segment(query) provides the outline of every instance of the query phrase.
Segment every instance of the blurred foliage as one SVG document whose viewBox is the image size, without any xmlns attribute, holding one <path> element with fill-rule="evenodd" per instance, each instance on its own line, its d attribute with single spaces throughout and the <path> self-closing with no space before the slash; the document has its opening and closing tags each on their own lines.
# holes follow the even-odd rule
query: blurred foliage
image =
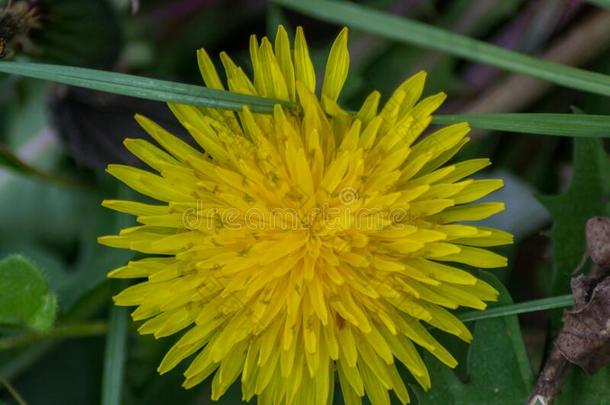
<svg viewBox="0 0 610 405">
<path fill-rule="evenodd" d="M 181 388 L 183 367 L 160 377 L 155 369 L 175 337 L 156 340 L 136 333 L 132 322 L 111 308 L 115 286 L 106 280 L 105 273 L 129 260 L 133 254 L 100 246 L 95 239 L 129 225 L 132 219 L 100 207 L 102 198 L 125 197 L 128 192 L 102 172 L 107 163 L 133 162 L 122 146 L 122 138 L 145 136 L 130 118 L 136 112 L 145 113 L 176 133 L 181 130 L 163 104 L 56 85 L 0 74 L 0 167 L 0 173 L 0 340 L 39 330 L 101 320 L 109 328 L 79 337 L 36 340 L 29 345 L 0 351 L 0 376 L 11 383 L 28 404 L 93 404 L 101 402 L 106 384 L 121 384 L 121 398 L 104 397 L 107 403 L 140 404 L 210 404 L 210 381 L 188 391 Z M 260 1 L 162 0 L 140 1 L 140 9 L 133 15 L 130 0 L 39 0 L 23 3 L 36 7 L 38 23 L 10 39 L 11 57 L 17 61 L 58 63 L 109 70 L 200 85 L 195 50 L 204 46 L 213 56 L 226 49 L 238 64 L 248 67 L 248 35 L 271 33 L 279 22 L 289 27 L 304 25 L 319 72 L 336 27 Z M 502 196 L 510 210 L 503 223 L 515 230 L 517 243 L 509 249 L 511 267 L 485 277 L 503 293 L 500 304 L 557 295 L 568 292 L 570 273 L 584 252 L 584 222 L 589 216 L 608 214 L 608 164 L 604 141 L 518 134 L 510 132 L 476 133 L 461 158 L 490 156 L 496 173 L 507 181 Z M 560 324 L 558 313 L 545 314 L 476 321 L 472 346 L 446 340 L 462 364 L 453 372 L 429 357 L 433 388 L 427 394 L 413 386 L 412 398 L 419 403 L 521 404 L 529 393 L 545 348 Z M 467 0 L 366 0 L 360 3 L 488 42 L 537 56 L 600 9 L 579 2 Z M 356 109 L 371 90 L 378 89 L 387 97 L 402 79 L 423 68 L 429 72 L 426 94 L 444 90 L 450 95 L 443 112 L 456 114 L 508 77 L 508 73 L 426 49 L 351 31 L 352 68 L 341 103 Z M 496 112 L 567 113 L 574 104 L 591 114 L 610 115 L 610 104 L 604 96 L 553 87 L 519 110 Z M 570 371 L 558 404 L 603 403 L 608 397 L 609 367 L 591 377 L 576 369 Z M 603 50 L 582 67 L 599 72 L 610 72 L 610 52 Z M 235 383 L 220 403 L 240 403 L 240 387 Z M 0 385 L 0 403 L 13 404 L 17 401 Z M 116 364 L 124 364 L 124 373 L 112 374 L 104 369 Z M 552 216 L 536 203 L 531 195 L 555 195 L 541 199 Z M 528 89 L 510 89 L 512 97 L 522 97 Z"/>
</svg>

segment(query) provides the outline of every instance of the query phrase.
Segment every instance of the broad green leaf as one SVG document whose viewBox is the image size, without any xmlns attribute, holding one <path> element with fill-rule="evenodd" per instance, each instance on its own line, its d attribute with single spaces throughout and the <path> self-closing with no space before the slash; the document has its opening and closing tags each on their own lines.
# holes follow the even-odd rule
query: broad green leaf
<svg viewBox="0 0 610 405">
<path fill-rule="evenodd" d="M 607 382 L 610 381 L 610 365 L 599 370 L 594 376 L 587 375 L 583 370 L 576 367 L 572 367 L 567 371 L 567 375 L 559 395 L 553 405 L 593 404 L 607 404 L 610 397 L 610 384 Z"/>
<path fill-rule="evenodd" d="M 387 38 L 441 51 L 470 60 L 495 66 L 510 71 L 524 74 L 568 87 L 604 95 L 610 95 L 610 76 L 551 62 L 509 50 L 423 23 L 394 15 L 356 4 L 342 1 L 310 0 L 306 1 L 296 0 L 274 0 L 274 2 L 312 17 L 383 36 Z"/>
<path fill-rule="evenodd" d="M 39 242 L 33 239 L 17 239 L 13 241 L 9 238 L 0 238 L 0 258 L 4 257 L 17 252 L 26 257 L 31 261 L 37 264 L 38 267 L 44 269 L 44 273 L 49 289 L 56 293 L 59 287 L 67 275 L 66 267 L 67 267 L 61 252 L 57 248 L 47 246 L 44 242 Z M 58 294 L 58 301 L 62 302 L 62 297 Z"/>
<path fill-rule="evenodd" d="M 610 138 L 610 116 L 604 115 L 554 114 L 540 113 L 511 113 L 497 114 L 471 114 L 439 115 L 433 116 L 433 124 L 449 124 L 466 121 L 474 128 L 532 134 L 577 137 L 600 138 Z"/>
<path fill-rule="evenodd" d="M 43 275 L 33 264 L 23 257 L 18 255 L 12 255 L 0 261 L 0 324 L 26 326 L 39 331 L 45 331 L 50 329 L 55 320 L 57 309 L 57 299 L 56 295 L 48 291 L 47 281 Z"/>
<path fill-rule="evenodd" d="M 40 370 L 40 360 L 47 357 L 48 353 L 52 351 L 60 343 L 60 339 L 44 339 L 39 342 L 32 345 L 26 348 L 8 351 L 4 352 L 0 351 L 0 374 L 8 379 L 13 379 L 19 375 L 23 375 L 26 370 Z M 103 307 L 107 307 L 111 299 L 111 293 L 110 284 L 107 283 L 92 291 L 84 297 L 71 309 L 62 314 L 62 322 L 66 324 L 72 324 L 81 322 L 94 316 L 100 312 Z M 62 346 L 62 350 L 59 351 L 61 358 L 59 362 L 62 366 L 61 370 L 65 370 L 66 362 L 66 346 Z M 92 365 L 90 359 L 83 359 L 91 370 L 100 370 L 102 365 Z M 93 360 L 102 359 L 98 351 L 94 351 Z M 99 389 L 93 393 L 96 402 L 99 398 Z M 74 401 L 62 402 L 63 403 L 88 403 L 93 402 Z M 42 371 L 41 374 L 46 374 L 44 378 L 47 382 L 50 373 Z M 80 366 L 73 369 L 77 369 L 80 376 L 84 368 Z M 95 380 L 99 382 L 99 373 L 95 371 Z M 38 367 L 32 368 L 34 363 L 38 363 Z M 52 335 L 56 329 L 51 329 L 50 334 Z M 36 402 L 33 399 L 31 403 L 41 403 L 41 401 Z M 48 397 L 48 392 L 41 392 Z"/>
<path fill-rule="evenodd" d="M 585 231 L 586 221 L 593 216 L 610 214 L 607 196 L 610 191 L 610 182 L 608 178 L 610 171 L 610 166 L 601 140 L 595 139 L 580 138 L 574 140 L 574 162 L 573 175 L 570 186 L 564 194 L 553 196 L 542 196 L 538 198 L 549 211 L 553 218 L 553 226 L 551 232 L 553 260 L 554 265 L 550 283 L 550 295 L 564 294 L 570 292 L 569 282 L 573 272 L 586 250 Z M 577 116 L 588 117 L 588 115 L 574 115 Z"/>
<path fill-rule="evenodd" d="M 441 363 L 428 353 L 424 353 L 424 360 L 430 372 L 432 387 L 426 392 L 414 383 L 412 387 L 417 397 L 418 404 L 423 405 L 449 404 L 456 405 L 485 404 L 504 405 L 522 404 L 528 396 L 532 387 L 533 377 L 522 338 L 517 317 L 513 315 L 501 318 L 481 320 L 476 323 L 468 357 L 468 374 L 466 382 L 462 382 L 451 369 Z M 501 293 L 497 305 L 507 305 L 512 303 L 509 293 L 497 279 L 489 273 L 481 273 L 480 277 L 494 286 Z"/>
<path fill-rule="evenodd" d="M 185 84 L 119 73 L 69 66 L 20 62 L 6 62 L 0 62 L 0 72 L 35 78 L 70 85 L 129 96 L 161 101 L 182 103 L 222 109 L 239 110 L 245 105 L 249 105 L 253 111 L 262 112 L 271 112 L 275 103 L 290 104 L 284 102 L 208 88 L 200 86 Z"/>
</svg>

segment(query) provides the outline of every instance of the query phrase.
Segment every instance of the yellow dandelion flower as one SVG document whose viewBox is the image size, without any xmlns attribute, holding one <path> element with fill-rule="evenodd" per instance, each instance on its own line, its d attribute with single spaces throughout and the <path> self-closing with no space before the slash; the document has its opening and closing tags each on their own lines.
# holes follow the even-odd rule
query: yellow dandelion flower
<svg viewBox="0 0 610 405">
<path fill-rule="evenodd" d="M 108 172 L 138 192 L 158 200 L 158 204 L 113 200 L 104 201 L 103 206 L 136 216 L 139 225 L 99 239 L 102 244 L 153 255 L 110 272 L 110 278 L 146 278 L 113 297 L 117 305 L 138 307 L 131 316 L 142 323 L 138 332 L 159 338 L 185 331 L 161 362 L 158 371 L 163 374 L 192 355 L 183 386 L 190 389 L 212 375 L 212 399 L 217 399 L 240 377 L 244 401 L 257 396 L 259 404 L 331 404 L 337 376 L 346 404 L 360 404 L 365 394 L 374 405 L 389 404 L 391 390 L 405 404 L 410 396 L 395 364 L 400 361 L 426 390 L 432 383 L 417 347 L 425 349 L 451 368 L 457 361 L 427 330 L 432 326 L 470 342 L 471 332 L 449 311 L 462 306 L 483 310 L 498 295 L 494 288 L 456 265 L 486 268 L 505 267 L 507 259 L 484 248 L 512 243 L 510 233 L 465 223 L 486 218 L 504 209 L 503 203 L 474 203 L 503 185 L 501 180 L 467 178 L 491 163 L 486 158 L 445 165 L 469 141 L 467 123 L 454 124 L 418 140 L 445 97 L 442 93 L 420 100 L 426 75 L 423 71 L 403 82 L 379 110 L 380 94 L 374 91 L 355 114 L 344 110 L 336 103 L 348 73 L 347 29 L 342 30 L 330 51 L 319 98 L 316 94 L 317 79 L 302 29 L 297 29 L 293 50 L 286 31 L 280 26 L 274 43 L 251 36 L 250 51 L 254 73 L 252 81 L 225 53 L 220 54 L 230 91 L 292 101 L 300 108 L 292 110 L 276 105 L 272 115 L 252 113 L 246 106 L 238 113 L 194 106 L 169 104 L 172 111 L 200 147 L 189 146 L 144 116 L 135 118 L 162 148 L 141 139 L 125 139 L 125 146 L 156 173 L 121 165 L 109 165 Z M 225 88 L 206 51 L 198 51 L 198 62 L 204 80 L 209 88 Z"/>
</svg>

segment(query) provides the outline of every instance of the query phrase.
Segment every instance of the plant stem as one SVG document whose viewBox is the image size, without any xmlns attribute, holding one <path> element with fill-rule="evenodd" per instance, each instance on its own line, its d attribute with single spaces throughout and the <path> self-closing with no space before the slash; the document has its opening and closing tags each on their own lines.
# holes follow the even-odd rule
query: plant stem
<svg viewBox="0 0 610 405">
<path fill-rule="evenodd" d="M 4 378 L 0 378 L 0 385 L 5 387 L 10 394 L 16 402 L 19 405 L 27 405 L 26 401 L 23 398 L 10 383 L 9 381 Z"/>
<path fill-rule="evenodd" d="M 565 380 L 566 372 L 572 365 L 561 352 L 557 344 L 561 335 L 565 333 L 565 322 L 564 325 L 553 342 L 547 359 L 537 379 L 533 392 L 528 400 L 527 405 L 551 405 L 560 392 Z M 587 278 L 594 279 L 596 284 L 602 281 L 604 277 L 604 270 L 598 264 L 594 262 L 591 270 Z M 588 304 L 576 301 L 574 311 Z M 572 295 L 576 295 L 576 290 L 574 290 Z M 589 241 L 587 251 L 589 253 Z M 596 287 L 592 286 L 591 291 Z"/>
<path fill-rule="evenodd" d="M 0 351 L 4 350 L 8 350 L 31 344 L 43 340 L 49 339 L 76 338 L 103 335 L 107 329 L 107 324 L 102 321 L 96 321 L 85 323 L 59 326 L 45 333 L 35 333 L 31 332 L 7 337 L 0 339 Z"/>
<path fill-rule="evenodd" d="M 536 386 L 534 391 L 527 405 L 544 405 L 551 404 L 563 385 L 569 364 L 557 348 L 553 344 L 553 348 L 536 382 Z"/>
<path fill-rule="evenodd" d="M 72 187 L 88 191 L 96 190 L 93 186 L 78 181 L 74 179 L 69 178 L 44 172 L 38 169 L 21 159 L 18 155 L 14 153 L 4 144 L 0 143 L 0 167 L 4 167 L 17 173 L 20 174 L 33 177 L 57 185 L 70 188 Z"/>
</svg>

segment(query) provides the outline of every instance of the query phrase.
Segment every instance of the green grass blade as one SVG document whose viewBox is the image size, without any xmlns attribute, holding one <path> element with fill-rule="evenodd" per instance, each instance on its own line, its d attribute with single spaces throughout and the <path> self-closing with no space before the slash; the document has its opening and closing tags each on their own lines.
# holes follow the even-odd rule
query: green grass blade
<svg viewBox="0 0 610 405">
<path fill-rule="evenodd" d="M 11 335 L 0 338 L 0 351 L 11 350 L 25 346 L 29 346 L 40 341 L 51 339 L 58 340 L 72 338 L 78 338 L 103 335 L 107 332 L 107 326 L 105 322 L 97 321 L 93 321 L 75 324 L 70 324 L 57 326 L 50 330 L 44 333 L 36 332 L 26 332 L 19 334 Z"/>
<path fill-rule="evenodd" d="M 610 116 L 602 115 L 549 114 L 527 113 L 512 113 L 508 114 L 473 114 L 439 115 L 433 116 L 433 124 L 449 124 L 466 121 L 474 128 L 532 134 L 560 136 L 598 138 L 610 138 Z"/>
<path fill-rule="evenodd" d="M 309 0 L 272 0 L 277 3 L 309 16 L 379 35 L 387 38 L 449 53 L 466 59 L 491 65 L 510 71 L 525 74 L 567 87 L 604 95 L 610 95 L 610 76 L 546 61 L 496 46 L 420 22 L 382 12 L 371 8 L 341 1 Z"/>
<path fill-rule="evenodd" d="M 210 89 L 204 87 L 147 78 L 112 72 L 107 72 L 89 69 L 51 65 L 14 62 L 0 62 L 0 71 L 11 73 L 119 94 L 161 101 L 189 104 L 225 109 L 238 110 L 245 104 L 250 105 L 254 111 L 271 113 L 273 104 L 279 101 Z M 468 114 L 464 115 L 435 115 L 433 122 L 437 124 L 448 124 L 465 121 L 469 122 L 472 127 L 483 129 L 547 135 L 581 137 L 610 137 L 610 116 L 594 115 L 581 116 L 570 114 Z"/>
<path fill-rule="evenodd" d="M 16 155 L 4 144 L 0 144 L 0 166 L 7 168 L 16 172 L 28 175 L 32 174 L 36 170 L 24 162 Z"/>
<path fill-rule="evenodd" d="M 18 75 L 101 91 L 135 97 L 168 102 L 174 102 L 222 109 L 239 110 L 246 104 L 255 112 L 272 112 L 274 103 L 290 104 L 285 102 L 259 97 L 240 94 L 198 86 L 155 79 L 119 73 L 76 67 L 56 65 L 20 62 L 0 62 L 0 72 Z"/>
<path fill-rule="evenodd" d="M 472 311 L 458 315 L 459 319 L 465 322 L 474 321 L 484 319 L 514 315 L 519 314 L 546 310 L 566 307 L 574 305 L 573 297 L 570 293 L 569 295 L 565 295 L 535 300 L 492 308 L 484 311 Z"/>
<path fill-rule="evenodd" d="M 128 314 L 127 308 L 117 307 L 112 307 L 110 311 L 110 317 L 108 325 L 108 331 L 106 339 L 102 385 L 101 405 L 120 405 L 122 402 L 122 390 L 126 357 L 127 330 Z"/>
<path fill-rule="evenodd" d="M 19 405 L 27 405 L 26 401 L 23 398 L 8 380 L 3 377 L 0 377 L 0 387 L 4 387 L 9 392 L 10 396 L 14 399 L 16 404 Z M 0 401 L 0 405 L 5 404 L 3 401 Z"/>
</svg>

